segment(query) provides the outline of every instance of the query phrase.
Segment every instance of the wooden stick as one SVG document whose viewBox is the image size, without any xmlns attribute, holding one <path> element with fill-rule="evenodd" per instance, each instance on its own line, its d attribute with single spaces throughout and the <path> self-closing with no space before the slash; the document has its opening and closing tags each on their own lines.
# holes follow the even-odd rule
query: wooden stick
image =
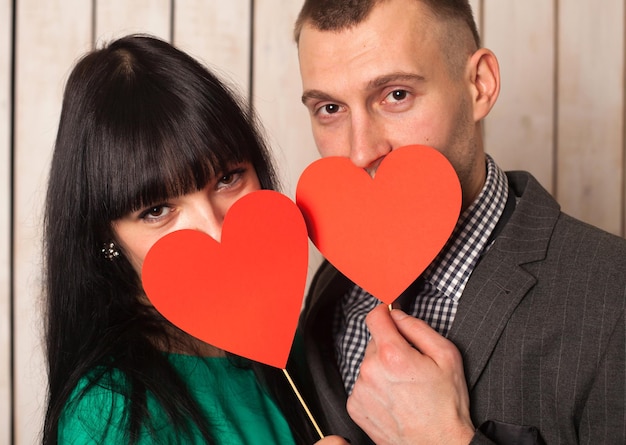
<svg viewBox="0 0 626 445">
<path fill-rule="evenodd" d="M 283 368 L 283 372 L 296 395 L 300 403 L 304 409 L 314 427 L 319 435 L 320 439 L 324 439 L 324 436 L 318 425 L 312 415 L 304 400 L 300 394 L 289 374 L 287 370 Z"/>
</svg>

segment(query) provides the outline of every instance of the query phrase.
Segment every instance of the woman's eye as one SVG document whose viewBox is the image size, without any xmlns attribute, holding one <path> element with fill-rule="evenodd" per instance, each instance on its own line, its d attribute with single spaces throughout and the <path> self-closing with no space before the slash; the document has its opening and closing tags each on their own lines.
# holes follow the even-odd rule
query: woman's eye
<svg viewBox="0 0 626 445">
<path fill-rule="evenodd" d="M 216 188 L 219 189 L 228 188 L 233 186 L 239 182 L 246 171 L 246 167 L 241 167 L 234 169 L 223 175 L 222 175 L 217 183 Z"/>
<path fill-rule="evenodd" d="M 171 208 L 165 205 L 157 205 L 159 206 L 154 206 L 147 209 L 140 214 L 140 219 L 147 220 L 147 221 L 156 220 L 162 218 L 171 212 Z"/>
<path fill-rule="evenodd" d="M 219 182 L 219 183 L 223 185 L 227 185 L 232 184 L 235 180 L 235 174 L 231 173 L 228 174 L 223 176 L 222 177 Z"/>
</svg>

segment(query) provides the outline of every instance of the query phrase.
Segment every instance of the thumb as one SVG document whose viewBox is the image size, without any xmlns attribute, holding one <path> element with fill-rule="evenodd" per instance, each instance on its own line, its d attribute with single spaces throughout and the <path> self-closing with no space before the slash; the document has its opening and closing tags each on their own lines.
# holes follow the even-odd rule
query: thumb
<svg viewBox="0 0 626 445">
<path fill-rule="evenodd" d="M 454 344 L 441 335 L 423 320 L 410 316 L 398 309 L 393 309 L 390 313 L 391 317 L 402 336 L 418 350 L 424 354 L 432 358 L 435 362 L 439 362 L 439 359 L 450 359 L 449 354 L 460 357 L 460 355 Z"/>
</svg>

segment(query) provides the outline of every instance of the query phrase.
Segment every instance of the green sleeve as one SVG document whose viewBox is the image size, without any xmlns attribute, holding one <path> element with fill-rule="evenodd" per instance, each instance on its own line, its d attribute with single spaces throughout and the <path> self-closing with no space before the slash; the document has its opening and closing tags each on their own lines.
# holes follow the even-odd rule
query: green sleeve
<svg viewBox="0 0 626 445">
<path fill-rule="evenodd" d="M 115 444 L 128 443 L 127 431 L 126 408 L 127 400 L 125 396 L 113 390 L 110 385 L 99 382 L 91 384 L 89 377 L 83 377 L 68 400 L 58 425 L 58 443 L 62 445 Z"/>
</svg>

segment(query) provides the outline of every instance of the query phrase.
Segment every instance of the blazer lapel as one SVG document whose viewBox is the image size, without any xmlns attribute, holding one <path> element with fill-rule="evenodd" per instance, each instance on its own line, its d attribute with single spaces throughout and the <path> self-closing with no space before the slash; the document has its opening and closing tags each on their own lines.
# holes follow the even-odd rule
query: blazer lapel
<svg viewBox="0 0 626 445">
<path fill-rule="evenodd" d="M 456 316 L 448 337 L 459 348 L 463 357 L 468 387 L 471 390 L 480 376 L 510 317 L 519 303 L 536 282 L 534 278 L 517 266 L 513 266 L 497 261 L 493 255 L 488 255 L 475 271 L 460 300 Z"/>
<path fill-rule="evenodd" d="M 507 173 L 511 187 L 518 199 L 516 209 L 490 249 L 480 261 L 469 280 L 460 300 L 454 322 L 448 337 L 459 349 L 463 356 L 468 387 L 471 391 L 482 373 L 491 355 L 511 316 L 519 304 L 536 283 L 536 279 L 521 266 L 545 258 L 550 237 L 560 213 L 558 204 L 529 174 L 520 172 Z"/>
</svg>

